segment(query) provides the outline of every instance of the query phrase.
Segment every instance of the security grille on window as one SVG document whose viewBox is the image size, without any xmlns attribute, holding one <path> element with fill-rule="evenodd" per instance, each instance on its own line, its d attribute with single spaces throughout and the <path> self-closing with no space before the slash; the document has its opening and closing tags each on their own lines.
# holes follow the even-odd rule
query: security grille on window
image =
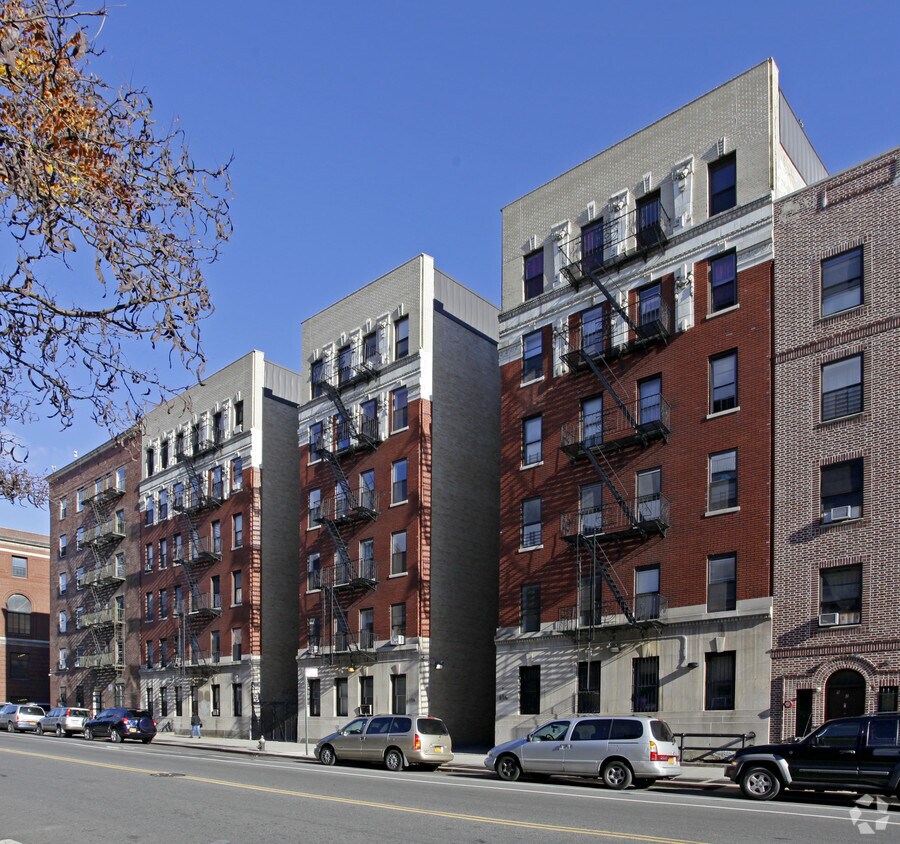
<svg viewBox="0 0 900 844">
<path fill-rule="evenodd" d="M 709 512 L 737 507 L 737 453 L 733 450 L 710 455 L 709 461 Z"/>
<path fill-rule="evenodd" d="M 541 497 L 523 500 L 521 507 L 522 516 L 521 545 L 524 548 L 540 546 L 542 542 Z"/>
<path fill-rule="evenodd" d="M 822 523 L 827 524 L 861 517 L 863 510 L 863 495 L 864 463 L 862 458 L 858 458 L 821 467 L 821 499 Z"/>
<path fill-rule="evenodd" d="M 737 283 L 736 254 L 733 252 L 709 261 L 710 314 L 737 305 Z"/>
<path fill-rule="evenodd" d="M 859 413 L 863 410 L 863 358 L 861 354 L 822 365 L 822 381 L 821 418 L 825 421 Z"/>
<path fill-rule="evenodd" d="M 737 352 L 729 352 L 710 359 L 710 413 L 718 413 L 738 407 L 737 376 Z"/>
<path fill-rule="evenodd" d="M 655 657 L 639 657 L 633 659 L 633 675 L 632 708 L 634 712 L 653 712 L 658 711 L 659 685 L 659 658 Z"/>
<path fill-rule="evenodd" d="M 523 364 L 522 381 L 527 382 L 541 378 L 543 374 L 542 331 L 536 331 L 523 336 Z"/>
<path fill-rule="evenodd" d="M 860 565 L 825 568 L 820 571 L 821 591 L 819 625 L 824 626 L 859 624 L 861 620 L 862 580 L 862 569 Z"/>
<path fill-rule="evenodd" d="M 543 255 L 543 249 L 540 249 L 524 257 L 524 283 L 525 299 L 528 300 L 540 295 L 543 291 L 544 278 Z"/>
<path fill-rule="evenodd" d="M 542 458 L 542 417 L 539 415 L 523 420 L 523 434 L 522 459 L 523 465 L 532 465 L 541 462 Z"/>
<path fill-rule="evenodd" d="M 520 611 L 521 619 L 520 624 L 521 632 L 537 632 L 540 628 L 541 600 L 541 588 L 539 584 L 529 584 L 521 587 L 521 600 Z"/>
<path fill-rule="evenodd" d="M 821 267 L 822 287 L 822 315 L 826 316 L 844 311 L 862 304 L 863 300 L 863 251 L 861 246 L 823 261 Z"/>
<path fill-rule="evenodd" d="M 706 653 L 706 673 L 705 710 L 732 710 L 735 706 L 735 651 L 720 653 Z"/>
<path fill-rule="evenodd" d="M 709 216 L 713 216 L 731 208 L 736 205 L 736 155 L 732 153 L 718 159 L 710 164 L 708 169 L 709 181 Z"/>
</svg>

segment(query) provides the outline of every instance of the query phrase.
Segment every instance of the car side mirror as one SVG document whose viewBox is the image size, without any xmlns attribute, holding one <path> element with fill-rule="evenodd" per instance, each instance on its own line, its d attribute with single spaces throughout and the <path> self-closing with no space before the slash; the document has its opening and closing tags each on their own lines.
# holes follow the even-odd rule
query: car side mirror
<svg viewBox="0 0 900 844">
<path fill-rule="evenodd" d="M 528 734 L 526 737 L 526 741 L 531 742 L 535 741 L 536 740 L 533 734 Z"/>
</svg>

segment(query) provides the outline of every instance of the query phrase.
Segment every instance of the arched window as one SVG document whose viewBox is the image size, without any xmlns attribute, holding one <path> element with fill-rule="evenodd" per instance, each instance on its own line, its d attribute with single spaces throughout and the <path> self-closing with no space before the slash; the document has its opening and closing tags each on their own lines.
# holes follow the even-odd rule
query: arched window
<svg viewBox="0 0 900 844">
<path fill-rule="evenodd" d="M 855 716 L 862 715 L 865 711 L 866 685 L 864 677 L 857 671 L 850 669 L 838 670 L 830 676 L 826 682 L 825 715 L 826 720 L 838 717 Z"/>
<path fill-rule="evenodd" d="M 31 636 L 31 622 L 32 604 L 28 598 L 20 594 L 13 594 L 7 600 L 6 606 L 7 612 L 7 636 Z"/>
</svg>

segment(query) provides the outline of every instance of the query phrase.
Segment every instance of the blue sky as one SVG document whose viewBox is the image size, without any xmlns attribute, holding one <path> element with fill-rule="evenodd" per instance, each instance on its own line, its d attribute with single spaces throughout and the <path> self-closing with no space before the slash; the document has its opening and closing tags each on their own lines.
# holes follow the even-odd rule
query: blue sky
<svg viewBox="0 0 900 844">
<path fill-rule="evenodd" d="M 300 321 L 422 251 L 434 255 L 437 266 L 498 305 L 500 297 L 500 209 L 509 202 L 770 56 L 779 64 L 782 88 L 829 171 L 833 173 L 900 144 L 900 49 L 900 3 L 856 1 L 717 3 L 495 0 L 443 2 L 342 2 L 199 0 L 128 0 L 114 4 L 97 42 L 107 53 L 93 68 L 110 82 L 147 87 L 161 125 L 178 118 L 197 162 L 214 165 L 232 156 L 234 236 L 207 276 L 216 311 L 203 328 L 210 373 L 256 347 L 277 363 L 300 370 Z M 23 434 L 37 471 L 62 466 L 105 441 L 106 433 L 85 422 L 61 433 L 52 423 L 33 425 Z M 0 503 L 0 525 L 45 533 L 50 529 L 46 512 Z"/>
</svg>

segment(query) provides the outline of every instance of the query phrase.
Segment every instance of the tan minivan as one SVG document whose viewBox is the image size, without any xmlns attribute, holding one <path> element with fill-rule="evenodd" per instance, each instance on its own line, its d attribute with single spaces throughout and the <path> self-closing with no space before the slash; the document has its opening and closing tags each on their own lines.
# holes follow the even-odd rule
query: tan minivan
<svg viewBox="0 0 900 844">
<path fill-rule="evenodd" d="M 390 771 L 399 771 L 411 765 L 432 770 L 453 759 L 451 739 L 443 722 L 438 718 L 423 716 L 385 715 L 357 717 L 340 730 L 321 739 L 316 745 L 315 755 L 323 765 L 333 765 L 340 760 L 350 760 L 383 763 Z"/>
</svg>

